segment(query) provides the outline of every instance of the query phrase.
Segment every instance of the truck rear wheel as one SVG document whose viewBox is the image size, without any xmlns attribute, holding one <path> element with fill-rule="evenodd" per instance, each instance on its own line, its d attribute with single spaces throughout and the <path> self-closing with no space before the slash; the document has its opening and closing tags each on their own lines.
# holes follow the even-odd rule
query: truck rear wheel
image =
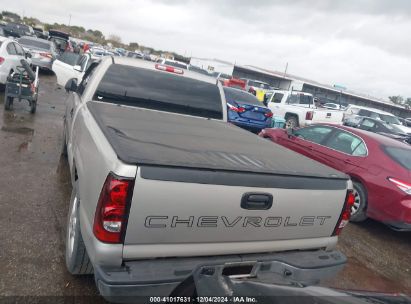
<svg viewBox="0 0 411 304">
<path fill-rule="evenodd" d="M 293 116 L 290 116 L 286 117 L 286 128 L 295 128 L 299 126 L 299 123 L 297 117 Z"/>
<path fill-rule="evenodd" d="M 69 272 L 74 275 L 78 275 L 93 274 L 93 268 L 84 244 L 82 237 L 80 228 L 79 209 L 80 202 L 78 198 L 77 187 L 73 187 L 71 198 L 67 224 L 66 237 L 66 248 L 65 253 L 66 265 Z"/>
<path fill-rule="evenodd" d="M 367 219 L 366 211 L 367 203 L 367 197 L 366 192 L 364 188 L 361 183 L 353 181 L 353 186 L 354 190 L 355 200 L 353 207 L 351 209 L 351 216 L 350 221 L 355 222 L 361 222 Z"/>
<path fill-rule="evenodd" d="M 5 110 L 9 111 L 10 110 L 12 109 L 13 101 L 13 97 L 8 96 L 5 101 L 4 106 L 5 106 Z"/>
</svg>

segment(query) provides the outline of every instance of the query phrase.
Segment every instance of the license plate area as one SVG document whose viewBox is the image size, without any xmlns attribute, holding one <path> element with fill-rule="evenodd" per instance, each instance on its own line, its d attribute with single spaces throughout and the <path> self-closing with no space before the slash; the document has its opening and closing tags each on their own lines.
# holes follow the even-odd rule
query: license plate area
<svg viewBox="0 0 411 304">
<path fill-rule="evenodd" d="M 256 276 L 255 273 L 255 267 L 256 263 L 254 262 L 250 262 L 248 263 L 237 263 L 229 264 L 225 265 L 222 271 L 222 275 L 225 276 L 236 279 L 243 278 L 251 278 Z"/>
</svg>

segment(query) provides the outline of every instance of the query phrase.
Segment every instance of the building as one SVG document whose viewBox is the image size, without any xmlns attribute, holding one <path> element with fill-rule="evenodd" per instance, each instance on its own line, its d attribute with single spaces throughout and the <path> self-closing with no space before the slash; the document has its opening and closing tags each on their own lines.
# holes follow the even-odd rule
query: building
<svg viewBox="0 0 411 304">
<path fill-rule="evenodd" d="M 190 65 L 206 70 L 210 73 L 217 72 L 217 73 L 221 73 L 229 75 L 233 75 L 234 64 L 226 61 L 215 59 L 198 58 L 192 57 L 190 60 Z"/>
<path fill-rule="evenodd" d="M 304 91 L 312 94 L 316 97 L 323 103 L 330 102 L 344 105 L 351 104 L 375 108 L 381 110 L 392 113 L 397 116 L 405 118 L 411 117 L 411 110 L 406 109 L 402 106 L 394 104 L 388 101 L 348 90 L 342 90 L 330 85 L 322 84 L 312 80 L 307 79 L 297 76 L 269 70 L 247 65 L 243 66 L 238 65 L 234 65 L 232 76 L 238 78 L 248 78 L 263 81 L 279 89 Z"/>
</svg>

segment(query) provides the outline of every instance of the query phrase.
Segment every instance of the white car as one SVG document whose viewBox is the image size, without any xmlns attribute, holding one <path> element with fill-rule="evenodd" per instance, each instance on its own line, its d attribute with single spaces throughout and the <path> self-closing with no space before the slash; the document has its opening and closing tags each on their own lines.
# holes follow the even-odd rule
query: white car
<svg viewBox="0 0 411 304">
<path fill-rule="evenodd" d="M 357 126 L 362 117 L 368 117 L 381 120 L 386 123 L 394 125 L 406 134 L 411 135 L 411 128 L 403 125 L 397 117 L 391 113 L 376 109 L 372 108 L 354 105 L 349 105 L 347 109 L 345 110 L 344 115 L 343 123 L 348 126 Z"/>
<path fill-rule="evenodd" d="M 91 53 L 86 53 L 82 55 L 70 52 L 65 52 L 53 62 L 52 69 L 56 76 L 58 85 L 64 88 L 69 79 L 76 78 L 79 84 L 86 70 L 93 60 Z"/>
<path fill-rule="evenodd" d="M 341 110 L 344 108 L 338 104 L 334 103 L 326 103 L 322 105 L 323 108 L 337 110 Z"/>
<path fill-rule="evenodd" d="M 21 66 L 20 59 L 26 59 L 26 54 L 22 46 L 13 40 L 5 37 L 0 37 L 0 84 L 5 84 L 8 76 L 13 72 L 16 71 L 17 66 Z M 30 63 L 31 63 L 31 60 L 26 60 Z"/>
</svg>

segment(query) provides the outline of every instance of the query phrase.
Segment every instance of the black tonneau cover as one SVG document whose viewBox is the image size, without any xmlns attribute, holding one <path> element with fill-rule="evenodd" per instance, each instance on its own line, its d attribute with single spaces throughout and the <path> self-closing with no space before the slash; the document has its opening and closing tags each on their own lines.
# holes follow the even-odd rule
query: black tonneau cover
<svg viewBox="0 0 411 304">
<path fill-rule="evenodd" d="M 160 112 L 145 109 L 122 106 L 106 103 L 92 101 L 87 103 L 87 106 L 121 161 L 130 164 L 163 166 L 245 172 L 305 176 L 324 178 L 348 179 L 347 175 L 298 154 L 283 147 L 266 140 L 226 122 Z"/>
</svg>

